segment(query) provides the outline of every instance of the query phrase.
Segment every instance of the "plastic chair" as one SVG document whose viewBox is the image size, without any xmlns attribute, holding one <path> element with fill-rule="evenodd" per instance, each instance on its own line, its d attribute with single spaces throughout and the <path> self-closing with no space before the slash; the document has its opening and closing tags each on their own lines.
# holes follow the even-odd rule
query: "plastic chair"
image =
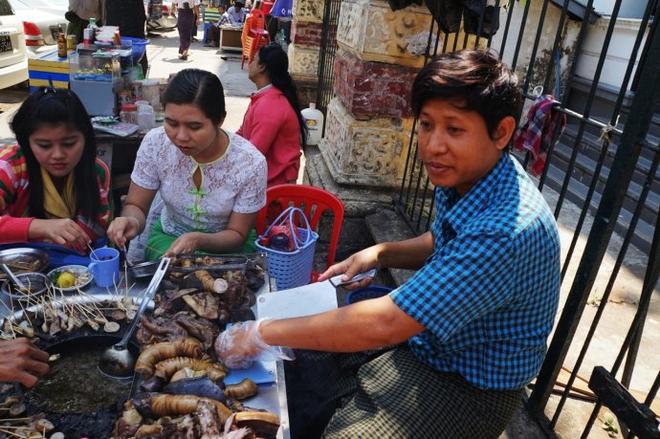
<svg viewBox="0 0 660 439">
<path fill-rule="evenodd" d="M 270 42 L 270 37 L 265 28 L 266 21 L 265 16 L 260 10 L 253 9 L 246 18 L 241 35 L 242 48 L 241 67 L 242 70 L 246 59 L 248 60 L 248 65 L 252 60 L 257 50 Z"/>
<path fill-rule="evenodd" d="M 291 205 L 301 208 L 305 213 L 313 230 L 318 232 L 319 222 L 324 212 L 331 211 L 334 215 L 326 268 L 334 264 L 336 252 L 344 217 L 344 203 L 332 193 L 313 186 L 293 184 L 282 184 L 267 188 L 267 204 L 258 213 L 256 225 L 257 234 L 260 235 L 264 233 L 268 225 L 282 210 Z M 317 274 L 312 274 L 312 280 L 316 280 Z"/>
</svg>

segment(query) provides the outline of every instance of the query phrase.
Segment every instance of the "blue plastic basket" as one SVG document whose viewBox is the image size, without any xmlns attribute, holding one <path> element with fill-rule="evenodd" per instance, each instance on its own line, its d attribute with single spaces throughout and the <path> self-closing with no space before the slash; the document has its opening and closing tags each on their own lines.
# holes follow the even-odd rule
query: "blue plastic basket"
<svg viewBox="0 0 660 439">
<path fill-rule="evenodd" d="M 346 295 L 346 304 L 349 305 L 363 300 L 372 299 L 384 296 L 392 291 L 392 288 L 384 286 L 374 285 L 370 285 L 370 286 L 356 290 L 351 292 Z"/>
<path fill-rule="evenodd" d="M 146 45 L 149 45 L 149 40 L 140 38 L 132 37 L 121 37 L 121 43 L 126 46 L 130 45 L 132 48 L 131 54 L 133 59 L 133 63 L 136 64 L 140 61 L 146 50 Z"/>
<path fill-rule="evenodd" d="M 319 235 L 312 230 L 303 211 L 294 207 L 290 207 L 282 212 L 268 228 L 262 236 L 258 237 L 255 243 L 256 247 L 266 253 L 268 264 L 269 275 L 275 278 L 278 291 L 308 284 L 311 279 L 316 243 Z M 288 252 L 275 250 L 265 246 L 260 243 L 263 237 L 267 236 L 274 225 L 282 225 L 287 219 L 291 229 L 295 250 Z M 294 217 L 297 212 L 304 221 L 305 227 L 295 227 Z"/>
</svg>

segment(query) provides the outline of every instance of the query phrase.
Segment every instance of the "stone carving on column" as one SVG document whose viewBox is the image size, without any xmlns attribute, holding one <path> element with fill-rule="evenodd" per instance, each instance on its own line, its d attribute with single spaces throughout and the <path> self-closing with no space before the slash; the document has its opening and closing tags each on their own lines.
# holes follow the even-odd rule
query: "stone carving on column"
<svg viewBox="0 0 660 439">
<path fill-rule="evenodd" d="M 375 118 L 368 121 L 357 121 L 344 107 L 338 99 L 333 98 L 328 105 L 325 136 L 320 145 L 322 155 L 335 181 L 341 184 L 384 187 L 395 187 L 399 185 L 405 157 L 404 146 L 410 127 L 409 121 L 405 119 Z"/>
<path fill-rule="evenodd" d="M 417 67 L 421 67 L 424 61 L 417 48 L 411 46 L 411 42 L 428 35 L 432 18 L 427 8 L 413 5 L 399 11 L 392 11 L 387 1 L 375 0 L 344 0 L 342 4 L 337 37 L 338 44 L 348 50 L 355 51 L 364 61 L 375 61 Z"/>
<path fill-rule="evenodd" d="M 323 17 L 325 4 L 325 0 L 294 0 L 293 15 L 296 20 L 309 22 L 322 23 L 323 21 Z"/>
<path fill-rule="evenodd" d="M 297 78 L 297 79 L 315 81 L 317 77 L 319 58 L 319 53 L 318 48 L 314 49 L 309 49 L 291 44 L 288 49 L 289 65 L 289 72 Z"/>
</svg>

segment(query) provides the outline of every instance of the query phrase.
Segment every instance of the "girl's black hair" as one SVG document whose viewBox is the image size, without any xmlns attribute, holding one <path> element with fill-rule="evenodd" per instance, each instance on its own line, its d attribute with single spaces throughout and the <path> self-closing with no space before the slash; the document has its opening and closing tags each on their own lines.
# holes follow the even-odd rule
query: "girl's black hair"
<svg viewBox="0 0 660 439">
<path fill-rule="evenodd" d="M 17 141 L 26 161 L 29 181 L 29 214 L 34 217 L 45 219 L 43 182 L 39 164 L 30 146 L 29 137 L 36 131 L 45 125 L 54 125 L 65 124 L 69 129 L 80 131 L 84 138 L 84 146 L 82 155 L 80 160 L 73 170 L 77 207 L 85 217 L 93 221 L 100 210 L 100 191 L 96 166 L 97 149 L 94 131 L 88 113 L 80 100 L 74 93 L 67 90 L 44 88 L 30 95 L 16 113 L 11 123 L 11 128 L 15 134 Z"/>
<path fill-rule="evenodd" d="M 259 64 L 263 65 L 272 85 L 279 89 L 284 95 L 293 109 L 297 117 L 301 136 L 301 140 L 303 147 L 306 143 L 307 137 L 307 129 L 302 115 L 297 93 L 297 89 L 288 71 L 288 56 L 281 47 L 276 43 L 271 43 L 261 47 L 259 51 Z"/>
<path fill-rule="evenodd" d="M 223 121 L 226 115 L 224 94 L 223 87 L 218 77 L 214 73 L 199 69 L 184 69 L 175 75 L 170 81 L 163 95 L 163 105 L 165 106 L 169 103 L 180 105 L 185 104 L 193 104 L 200 108 L 205 115 L 214 123 L 219 124 Z"/>
</svg>

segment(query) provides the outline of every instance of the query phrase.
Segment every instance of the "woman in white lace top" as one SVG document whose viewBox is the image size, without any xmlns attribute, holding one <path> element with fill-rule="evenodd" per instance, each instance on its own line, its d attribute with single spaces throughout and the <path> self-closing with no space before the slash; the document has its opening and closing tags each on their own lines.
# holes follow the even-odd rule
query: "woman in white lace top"
<svg viewBox="0 0 660 439">
<path fill-rule="evenodd" d="M 196 69 L 184 69 L 173 78 L 164 93 L 165 121 L 164 127 L 154 129 L 145 136 L 137 155 L 128 195 L 120 217 L 114 220 L 108 230 L 108 236 L 116 245 L 123 246 L 145 229 L 149 208 L 156 220 L 147 232 L 144 260 L 156 259 L 164 254 L 174 255 L 200 250 L 214 253 L 250 250 L 254 240 L 253 228 L 257 213 L 265 204 L 266 178 L 267 172 L 265 158 L 251 143 L 236 134 L 228 133 L 220 128 L 225 117 L 224 97 L 221 82 L 212 73 Z M 158 191 L 159 207 L 151 206 Z"/>
</svg>

